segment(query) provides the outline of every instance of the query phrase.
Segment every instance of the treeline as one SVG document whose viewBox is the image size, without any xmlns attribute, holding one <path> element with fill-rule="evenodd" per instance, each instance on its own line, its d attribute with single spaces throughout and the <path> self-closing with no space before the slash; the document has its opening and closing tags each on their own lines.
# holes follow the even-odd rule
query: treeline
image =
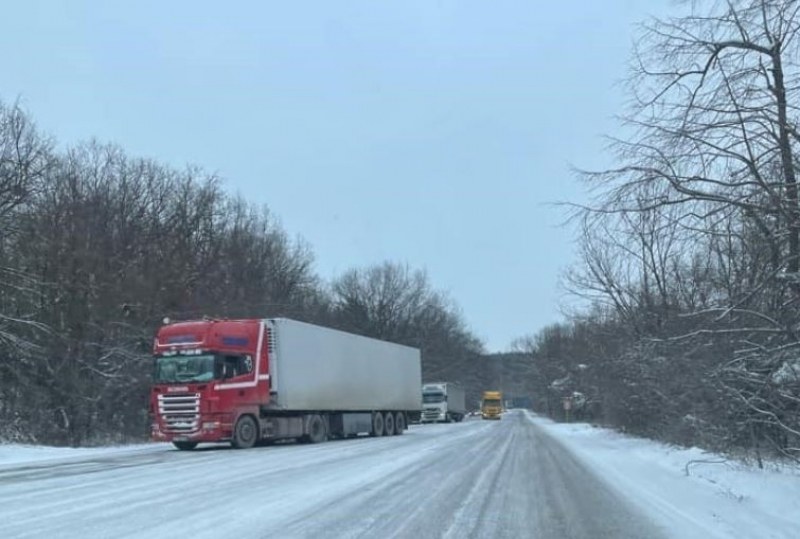
<svg viewBox="0 0 800 539">
<path fill-rule="evenodd" d="M 59 152 L 51 139 L 38 130 L 25 110 L 0 103 L 0 440 L 73 445 L 143 439 L 147 432 L 147 394 L 152 368 L 151 349 L 154 332 L 165 316 L 175 319 L 208 317 L 292 317 L 422 348 L 424 378 L 459 380 L 478 391 L 482 344 L 471 334 L 457 308 L 445 295 L 433 289 L 424 272 L 391 262 L 347 272 L 327 284 L 314 273 L 312 250 L 300 241 L 292 240 L 267 210 L 225 193 L 221 179 L 192 167 L 179 170 L 151 160 L 131 157 L 119 147 L 92 142 Z"/>
<path fill-rule="evenodd" d="M 650 21 L 640 29 L 628 86 L 631 106 L 624 116 L 625 139 L 611 141 L 618 165 L 614 170 L 582 174 L 595 198 L 575 215 L 580 227 L 580 263 L 566 276 L 567 287 L 590 301 L 592 307 L 567 324 L 553 326 L 519 344 L 528 353 L 540 409 L 563 416 L 563 398 L 574 397 L 575 413 L 654 438 L 727 450 L 749 449 L 758 457 L 765 451 L 800 457 L 800 211 L 797 187 L 800 95 L 799 2 L 784 0 L 740 0 L 729 2 L 700 2 L 686 7 L 694 11 L 684 17 Z"/>
</svg>

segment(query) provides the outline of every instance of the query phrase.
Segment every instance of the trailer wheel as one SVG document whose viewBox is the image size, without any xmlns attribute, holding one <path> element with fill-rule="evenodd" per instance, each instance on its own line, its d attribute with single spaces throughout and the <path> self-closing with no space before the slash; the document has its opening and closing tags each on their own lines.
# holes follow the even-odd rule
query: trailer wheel
<svg viewBox="0 0 800 539">
<path fill-rule="evenodd" d="M 391 412 L 386 412 L 384 418 L 384 434 L 387 436 L 391 436 L 395 434 L 395 427 L 394 414 Z"/>
<path fill-rule="evenodd" d="M 196 442 L 176 441 L 172 443 L 176 448 L 183 451 L 192 450 L 199 444 Z"/>
<path fill-rule="evenodd" d="M 399 435 L 403 434 L 404 430 L 406 429 L 406 425 L 405 414 L 402 412 L 397 412 L 395 416 L 395 430 L 394 434 Z"/>
<path fill-rule="evenodd" d="M 373 425 L 372 432 L 369 434 L 374 437 L 384 436 L 384 415 L 380 412 L 375 412 L 373 415 Z"/>
<path fill-rule="evenodd" d="M 257 425 L 252 416 L 246 415 L 239 418 L 234 429 L 234 435 L 231 443 L 234 448 L 239 449 L 248 449 L 253 447 L 256 443 L 258 439 L 258 432 Z"/>
<path fill-rule="evenodd" d="M 309 419 L 308 428 L 308 434 L 303 437 L 303 441 L 310 443 L 320 443 L 327 440 L 327 435 L 325 425 L 323 419 L 318 415 L 314 415 Z"/>
</svg>

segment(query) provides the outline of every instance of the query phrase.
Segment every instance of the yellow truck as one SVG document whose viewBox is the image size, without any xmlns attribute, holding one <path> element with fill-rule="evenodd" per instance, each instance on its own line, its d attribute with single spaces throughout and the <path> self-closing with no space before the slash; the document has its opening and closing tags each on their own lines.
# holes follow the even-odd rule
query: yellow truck
<svg viewBox="0 0 800 539">
<path fill-rule="evenodd" d="M 484 391 L 481 406 L 481 411 L 482 419 L 501 419 L 502 413 L 502 391 Z"/>
</svg>

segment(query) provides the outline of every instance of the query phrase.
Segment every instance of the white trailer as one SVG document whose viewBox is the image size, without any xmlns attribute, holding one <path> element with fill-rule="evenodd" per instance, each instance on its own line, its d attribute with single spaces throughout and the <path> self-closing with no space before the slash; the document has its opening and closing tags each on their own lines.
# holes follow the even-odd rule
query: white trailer
<svg viewBox="0 0 800 539">
<path fill-rule="evenodd" d="M 426 383 L 422 388 L 422 410 L 421 419 L 422 423 L 461 421 L 466 414 L 466 405 L 464 389 L 455 383 L 449 382 Z"/>
<path fill-rule="evenodd" d="M 273 431 L 273 437 L 286 437 L 300 430 L 300 424 L 292 426 L 292 418 L 304 418 L 302 432 L 308 439 L 314 428 L 307 423 L 318 417 L 322 419 L 329 434 L 345 436 L 368 432 L 373 435 L 400 434 L 406 429 L 410 419 L 420 414 L 421 359 L 418 349 L 288 319 L 265 319 L 267 327 L 269 367 L 271 386 L 269 404 L 263 407 L 261 413 L 266 435 Z"/>
<path fill-rule="evenodd" d="M 420 351 L 414 348 L 287 319 L 268 319 L 270 340 L 270 371 L 272 378 L 272 410 L 329 411 L 420 410 L 419 389 L 421 377 Z"/>
</svg>

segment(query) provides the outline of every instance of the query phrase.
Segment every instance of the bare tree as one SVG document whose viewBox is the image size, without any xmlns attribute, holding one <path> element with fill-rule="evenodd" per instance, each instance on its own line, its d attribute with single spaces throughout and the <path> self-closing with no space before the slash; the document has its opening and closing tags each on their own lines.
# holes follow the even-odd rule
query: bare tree
<svg viewBox="0 0 800 539">
<path fill-rule="evenodd" d="M 335 323 L 343 329 L 420 348 L 423 362 L 423 378 L 428 381 L 442 380 L 460 382 L 467 386 L 469 399 L 474 402 L 483 388 L 484 366 L 481 362 L 482 344 L 467 328 L 459 311 L 445 295 L 432 289 L 425 272 L 396 263 L 386 262 L 363 269 L 352 269 L 333 281 L 332 287 Z"/>
<path fill-rule="evenodd" d="M 655 19 L 641 26 L 628 86 L 632 100 L 624 121 L 628 137 L 612 141 L 620 165 L 612 170 L 583 174 L 597 196 L 593 205 L 582 214 L 582 265 L 567 278 L 573 290 L 612 306 L 622 331 L 630 334 L 620 356 L 628 358 L 611 370 L 625 383 L 613 389 L 621 403 L 636 396 L 628 390 L 638 383 L 660 398 L 668 414 L 651 413 L 652 419 L 675 425 L 697 425 L 729 444 L 757 446 L 768 438 L 781 451 L 797 454 L 800 410 L 794 384 L 788 382 L 794 363 L 785 355 L 798 344 L 797 326 L 800 315 L 800 213 L 797 183 L 798 110 L 800 2 L 793 0 L 732 0 L 687 3 L 688 15 L 667 19 Z M 663 371 L 659 357 L 680 369 Z M 669 375 L 659 382 L 658 373 Z"/>
</svg>

